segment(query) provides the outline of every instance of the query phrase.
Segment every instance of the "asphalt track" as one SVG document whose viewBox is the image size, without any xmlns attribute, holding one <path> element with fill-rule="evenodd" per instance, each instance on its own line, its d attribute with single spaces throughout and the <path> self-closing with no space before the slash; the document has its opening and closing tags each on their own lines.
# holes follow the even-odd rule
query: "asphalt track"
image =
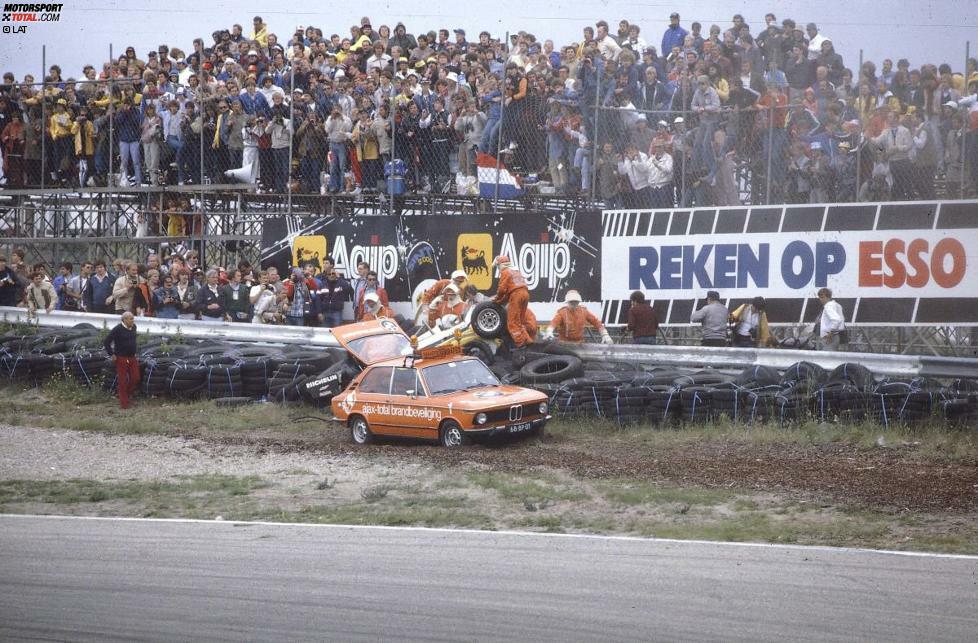
<svg viewBox="0 0 978 643">
<path fill-rule="evenodd" d="M 0 516 L 0 639 L 115 640 L 705 640 L 875 640 L 975 641 L 978 624 L 978 557 L 915 555 L 858 550 L 445 530 L 213 522 Z"/>
</svg>

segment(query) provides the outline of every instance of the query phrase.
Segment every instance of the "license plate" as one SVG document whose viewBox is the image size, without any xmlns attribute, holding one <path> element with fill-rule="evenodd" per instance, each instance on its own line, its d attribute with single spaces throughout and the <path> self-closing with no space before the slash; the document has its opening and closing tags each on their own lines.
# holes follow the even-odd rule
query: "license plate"
<svg viewBox="0 0 978 643">
<path fill-rule="evenodd" d="M 532 422 L 525 422 L 520 424 L 512 425 L 508 428 L 508 433 L 517 433 L 530 430 L 532 427 Z"/>
</svg>

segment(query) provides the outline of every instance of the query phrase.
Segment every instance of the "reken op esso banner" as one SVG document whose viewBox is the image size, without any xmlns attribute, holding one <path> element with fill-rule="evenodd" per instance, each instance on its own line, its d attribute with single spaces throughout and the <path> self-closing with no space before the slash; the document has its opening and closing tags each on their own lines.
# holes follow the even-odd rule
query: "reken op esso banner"
<svg viewBox="0 0 978 643">
<path fill-rule="evenodd" d="M 815 307 L 805 305 L 820 287 L 829 287 L 843 306 L 850 321 L 858 323 L 978 323 L 978 202 L 950 203 L 874 204 L 707 209 L 691 211 L 611 211 L 603 213 L 601 289 L 606 321 L 618 323 L 631 291 L 642 290 L 669 323 L 688 323 L 691 310 L 709 289 L 719 291 L 722 299 L 733 303 L 760 295 L 768 299 L 770 321 L 791 322 L 811 321 Z"/>
</svg>

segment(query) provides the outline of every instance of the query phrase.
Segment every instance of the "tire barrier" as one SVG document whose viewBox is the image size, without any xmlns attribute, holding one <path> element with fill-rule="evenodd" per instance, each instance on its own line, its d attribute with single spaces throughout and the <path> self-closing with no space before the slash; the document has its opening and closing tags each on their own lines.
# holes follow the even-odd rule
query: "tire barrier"
<svg viewBox="0 0 978 643">
<path fill-rule="evenodd" d="M 359 372 L 348 363 L 345 350 L 337 348 L 314 349 L 292 346 L 269 346 L 238 344 L 215 340 L 198 340 L 179 344 L 164 336 L 140 336 L 139 351 L 141 378 L 138 389 L 143 396 L 185 399 L 208 398 L 223 406 L 234 406 L 249 401 L 268 399 L 291 402 L 304 400 L 322 407 Z M 57 374 L 62 374 L 81 386 L 90 388 L 99 387 L 111 393 L 117 387 L 115 362 L 101 348 L 105 332 L 86 324 L 70 329 L 41 329 L 33 335 L 6 334 L 0 337 L 0 380 L 17 381 L 36 385 Z M 330 389 L 317 390 L 315 396 L 302 390 L 302 384 L 311 377 L 322 373 L 337 374 L 337 383 Z"/>
<path fill-rule="evenodd" d="M 768 421 L 783 425 L 799 421 L 840 422 L 875 422 L 884 426 L 939 420 L 968 430 L 978 425 L 978 379 L 960 379 L 944 382 L 920 378 L 906 380 L 878 378 L 861 364 L 845 363 L 829 372 L 812 362 L 798 362 L 781 371 L 767 366 L 752 366 L 737 373 L 581 359 L 572 346 L 555 343 L 533 344 L 521 369 L 514 367 L 504 349 L 493 355 L 490 347 L 477 340 L 467 352 L 485 360 L 482 351 L 491 356 L 489 367 L 502 382 L 537 389 L 550 396 L 553 413 L 559 417 L 608 419 L 623 425 L 667 426 L 677 423 L 712 423 L 723 417 L 745 425 Z M 323 409 L 360 371 L 341 348 L 312 349 L 296 346 L 270 346 L 205 339 L 176 344 L 171 337 L 140 337 L 141 395 L 181 399 L 207 398 L 230 407 L 257 400 L 310 404 Z M 103 330 L 85 326 L 65 329 L 42 329 L 31 335 L 12 333 L 0 336 L 0 379 L 35 384 L 62 373 L 81 386 L 115 390 L 116 380 L 115 364 L 101 349 Z"/>
<path fill-rule="evenodd" d="M 491 367 L 504 383 L 517 382 L 550 395 L 553 414 L 564 418 L 607 418 L 621 425 L 663 425 L 675 423 L 713 423 L 723 418 L 746 424 L 773 422 L 783 425 L 808 420 L 823 422 L 875 422 L 886 427 L 893 424 L 911 425 L 930 420 L 942 420 L 962 426 L 972 426 L 978 416 L 978 381 L 962 379 L 946 384 L 921 378 L 906 381 L 875 378 L 870 370 L 856 363 L 843 364 L 830 372 L 811 362 L 799 362 L 782 371 L 768 366 L 752 366 L 735 375 L 708 369 L 696 371 L 654 366 L 636 371 L 631 364 L 580 362 L 568 350 L 549 356 L 545 346 L 522 369 L 514 370 L 511 364 L 499 360 Z M 559 375 L 574 368 L 575 377 L 554 382 Z"/>
</svg>

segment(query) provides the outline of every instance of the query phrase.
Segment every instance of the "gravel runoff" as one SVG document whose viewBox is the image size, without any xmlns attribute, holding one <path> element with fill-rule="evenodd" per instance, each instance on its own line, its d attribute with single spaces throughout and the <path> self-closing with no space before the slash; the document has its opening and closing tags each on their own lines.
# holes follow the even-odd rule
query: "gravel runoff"
<svg viewBox="0 0 978 643">
<path fill-rule="evenodd" d="M 0 479 L 9 480 L 125 479 L 156 480 L 177 476 L 210 474 L 269 477 L 291 471 L 306 470 L 311 473 L 343 471 L 344 477 L 372 477 L 373 470 L 391 468 L 395 464 L 379 462 L 370 464 L 350 455 L 259 452 L 253 447 L 215 443 L 201 440 L 157 435 L 110 435 L 100 433 L 18 427 L 0 424 Z"/>
</svg>

